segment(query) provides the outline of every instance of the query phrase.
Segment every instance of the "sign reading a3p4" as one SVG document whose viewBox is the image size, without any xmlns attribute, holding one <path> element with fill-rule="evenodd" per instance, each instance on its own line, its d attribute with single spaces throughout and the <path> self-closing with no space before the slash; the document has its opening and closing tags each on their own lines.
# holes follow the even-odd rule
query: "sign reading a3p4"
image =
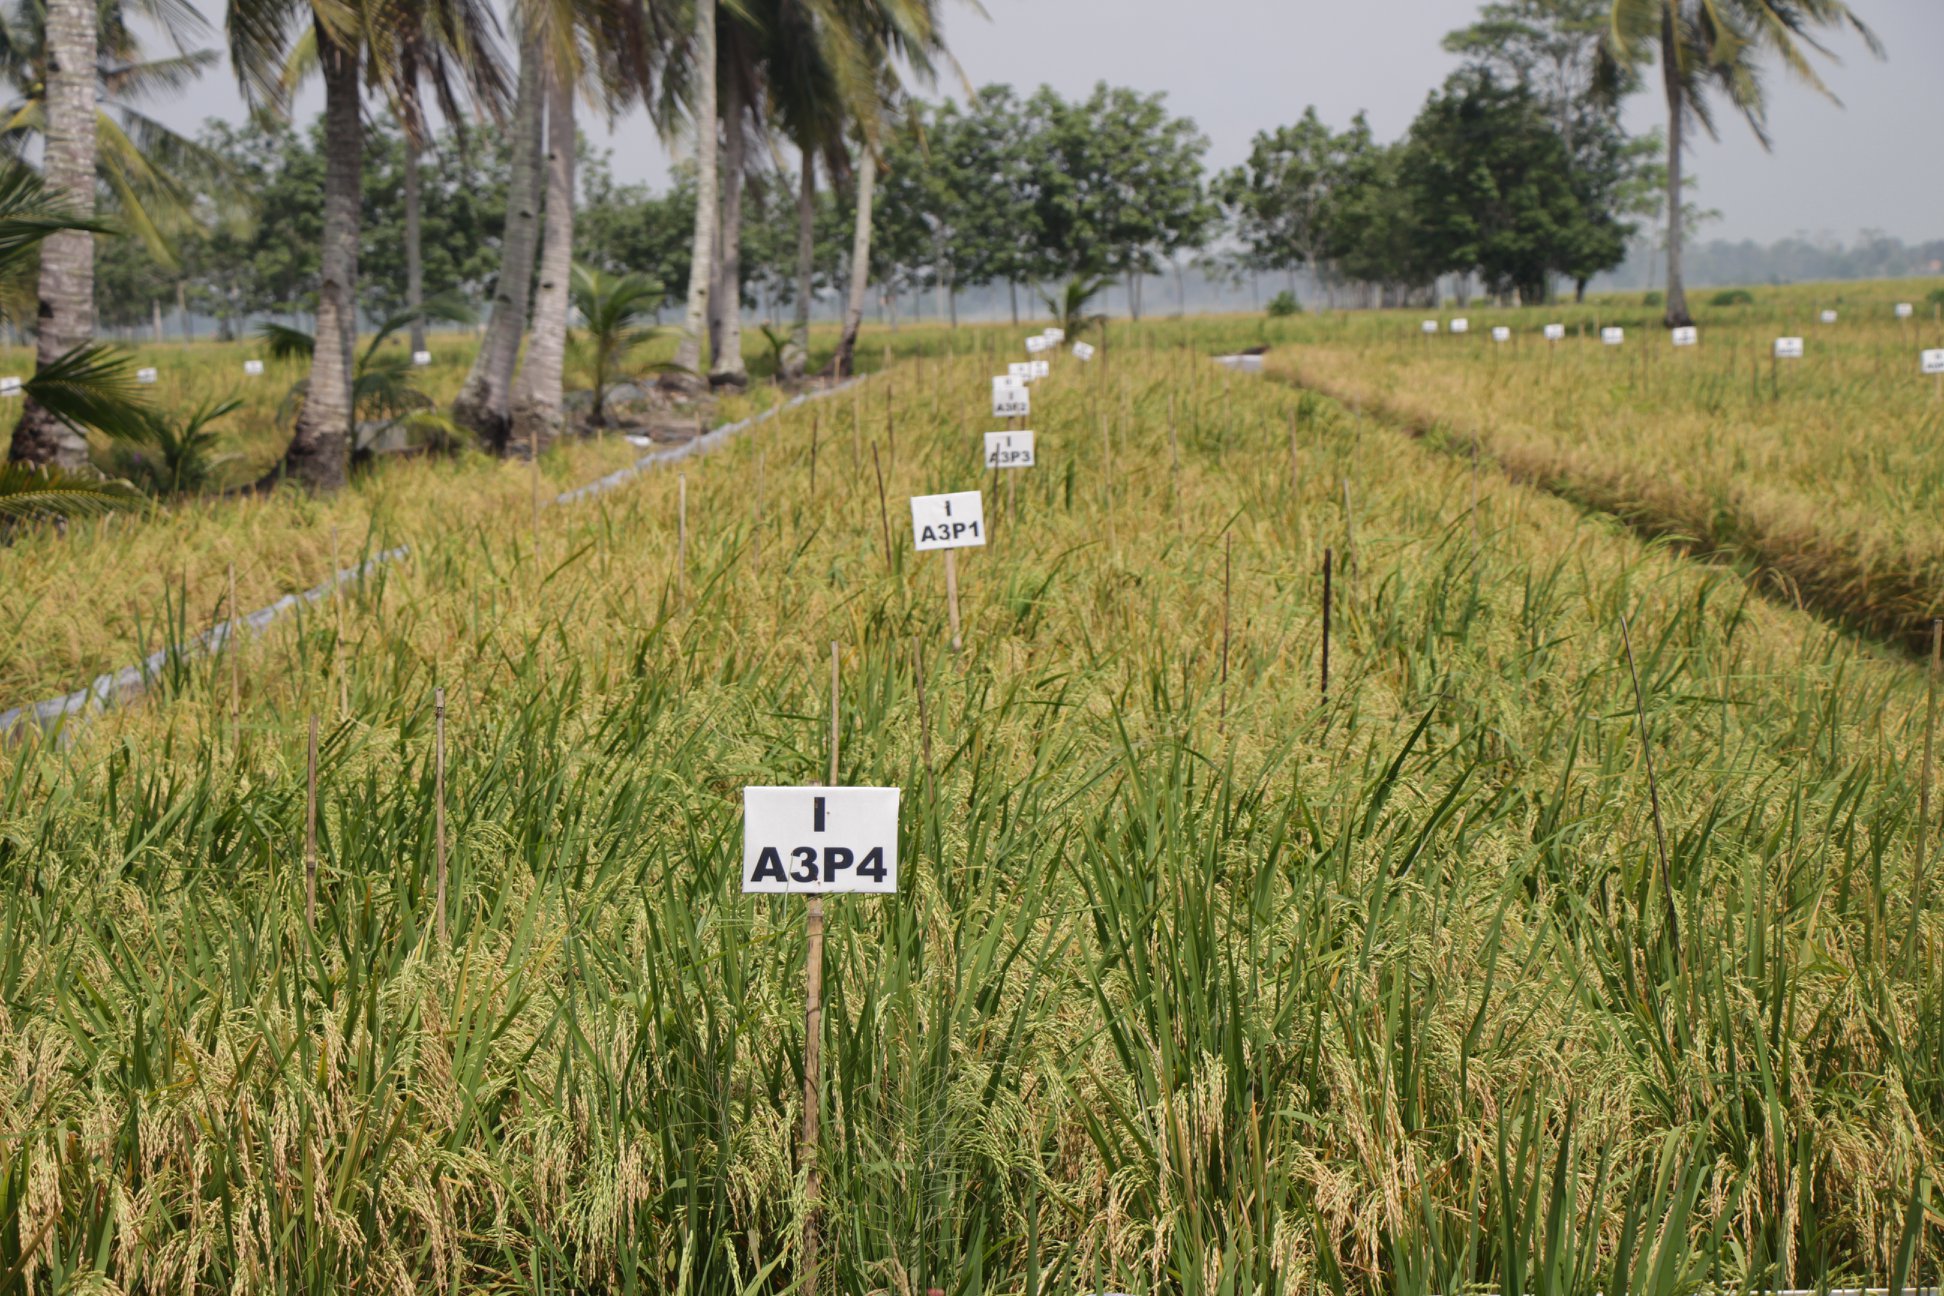
<svg viewBox="0 0 1944 1296">
<path fill-rule="evenodd" d="M 918 551 L 984 546 L 987 540 L 983 525 L 982 496 L 977 490 L 944 494 L 910 497 L 915 547 Z"/>
<path fill-rule="evenodd" d="M 1004 377 L 995 377 L 992 382 L 992 417 L 997 418 L 1022 418 L 1030 416 L 1031 410 L 1030 395 L 1023 381 Z"/>
<path fill-rule="evenodd" d="M 989 432 L 984 435 L 985 466 L 990 469 L 1032 468 L 1035 463 L 1035 433 L 1030 430 L 1012 432 Z"/>
<path fill-rule="evenodd" d="M 899 788 L 892 787 L 783 787 L 753 786 L 745 788 L 745 829 L 742 890 L 746 893 L 819 893 L 842 892 L 888 894 L 897 892 Z"/>
<path fill-rule="evenodd" d="M 1944 349 L 1932 349 L 1923 351 L 1921 355 L 1921 364 L 1922 372 L 1927 375 L 1944 375 Z"/>
</svg>

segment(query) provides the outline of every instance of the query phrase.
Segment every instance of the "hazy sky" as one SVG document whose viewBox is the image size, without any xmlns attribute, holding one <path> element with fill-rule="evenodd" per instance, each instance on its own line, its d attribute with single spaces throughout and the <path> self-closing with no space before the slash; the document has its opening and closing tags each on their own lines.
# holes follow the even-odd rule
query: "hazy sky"
<svg viewBox="0 0 1944 1296">
<path fill-rule="evenodd" d="M 1202 0 L 984 0 L 985 18 L 970 6 L 946 0 L 951 51 L 971 83 L 1007 82 L 1026 90 L 1045 82 L 1069 97 L 1084 95 L 1097 80 L 1166 92 L 1171 109 L 1195 119 L 1210 142 L 1211 169 L 1240 161 L 1255 130 L 1295 120 L 1312 102 L 1334 126 L 1364 108 L 1381 138 L 1393 138 L 1406 128 L 1426 95 L 1455 65 L 1438 47 L 1442 34 L 1476 12 L 1470 0 Z M 1722 142 L 1699 141 L 1690 162 L 1701 183 L 1697 201 L 1723 214 L 1704 236 L 1771 240 L 1799 233 L 1851 236 L 1869 227 L 1912 240 L 1944 237 L 1944 161 L 1938 143 L 1944 108 L 1944 6 L 1940 0 L 1850 0 L 1887 46 L 1888 60 L 1878 63 L 1855 37 L 1840 35 L 1832 42 L 1842 62 L 1820 66 L 1841 108 L 1776 70 L 1770 81 L 1774 152 L 1763 152 L 1745 125 L 1721 115 Z M 609 144 L 619 176 L 661 181 L 669 153 L 638 113 L 608 132 L 601 120 L 583 122 L 590 135 Z M 158 114 L 180 127 L 241 113 L 233 79 L 225 68 Z M 1664 117 L 1657 98 L 1642 94 L 1630 106 L 1630 124 L 1645 130 Z M 309 114 L 321 105 L 314 89 L 302 107 Z M 959 92 L 955 77 L 938 92 Z"/>
</svg>

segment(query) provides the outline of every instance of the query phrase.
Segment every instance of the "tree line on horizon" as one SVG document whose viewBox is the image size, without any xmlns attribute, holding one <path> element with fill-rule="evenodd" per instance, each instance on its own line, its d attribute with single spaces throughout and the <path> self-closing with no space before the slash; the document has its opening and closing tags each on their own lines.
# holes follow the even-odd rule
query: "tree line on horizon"
<svg viewBox="0 0 1944 1296">
<path fill-rule="evenodd" d="M 23 178 L 9 316 L 33 319 L 38 375 L 70 368 L 63 386 L 30 382 L 10 458 L 72 472 L 87 466 L 85 427 L 111 424 L 133 399 L 125 363 L 95 342 L 98 286 L 113 288 L 102 317 L 116 324 L 169 298 L 228 320 L 277 311 L 309 316 L 313 331 L 279 337 L 310 364 L 279 476 L 325 491 L 345 482 L 352 454 L 359 318 L 395 315 L 418 351 L 427 319 L 456 313 L 458 296 L 485 304 L 481 344 L 449 419 L 500 453 L 538 451 L 563 431 L 564 356 L 579 274 L 621 276 L 629 301 L 676 310 L 674 386 L 692 391 L 745 385 L 744 309 L 788 305 L 792 326 L 773 340 L 784 381 L 806 376 L 812 296 L 840 299 L 843 323 L 828 373 L 849 374 L 866 297 L 1004 284 L 1016 295 L 1052 282 L 1069 301 L 1122 281 L 1138 314 L 1142 281 L 1190 261 L 1238 272 L 1308 274 L 1334 304 L 1418 301 L 1444 275 L 1461 275 L 1502 301 L 1541 302 L 1620 263 L 1640 221 L 1662 214 L 1669 325 L 1687 322 L 1681 246 L 1696 217 L 1682 160 L 1692 129 L 1714 132 L 1723 102 L 1767 141 L 1762 75 L 1770 60 L 1820 88 L 1812 62 L 1823 31 L 1849 26 L 1876 52 L 1876 40 L 1841 0 L 1493 0 L 1444 43 L 1464 60 L 1398 141 L 1378 142 L 1363 116 L 1335 129 L 1314 111 L 1256 136 L 1243 164 L 1209 176 L 1202 134 L 1156 95 L 1101 84 L 1083 100 L 992 85 L 936 104 L 921 97 L 945 59 L 938 0 L 524 0 L 503 19 L 483 0 L 230 0 L 221 36 L 254 116 L 186 138 L 163 127 L 145 108 L 221 63 L 209 22 L 185 0 L 19 0 L 0 17 L 0 74 L 16 95 L 4 134 L 16 171 L 38 141 L 40 174 Z M 638 105 L 692 157 L 664 193 L 619 183 L 578 137 L 576 114 L 588 105 L 611 116 Z M 1667 130 L 1637 139 L 1620 126 L 1620 104 L 1652 88 L 1666 101 Z M 315 77 L 326 107 L 310 130 L 288 122 L 292 94 Z M 144 30 L 170 46 L 151 55 Z"/>
</svg>

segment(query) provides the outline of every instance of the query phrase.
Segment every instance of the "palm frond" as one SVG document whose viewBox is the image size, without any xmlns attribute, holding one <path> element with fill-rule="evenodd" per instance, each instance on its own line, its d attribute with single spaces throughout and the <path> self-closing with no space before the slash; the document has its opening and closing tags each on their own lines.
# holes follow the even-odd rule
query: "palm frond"
<svg viewBox="0 0 1944 1296">
<path fill-rule="evenodd" d="M 273 322 L 266 322 L 258 326 L 257 336 L 265 345 L 271 357 L 278 360 L 308 359 L 314 355 L 315 347 L 314 335 L 302 329 Z"/>
<path fill-rule="evenodd" d="M 72 425 L 98 430 L 114 438 L 132 435 L 147 416 L 146 406 L 137 399 L 131 357 L 105 344 L 91 343 L 73 349 L 43 365 L 21 385 L 25 394 L 45 409 Z"/>
<path fill-rule="evenodd" d="M 93 514 L 138 504 L 141 497 L 121 483 L 86 479 L 52 469 L 44 469 L 33 465 L 9 462 L 0 465 L 0 519 L 14 521 Z"/>
</svg>

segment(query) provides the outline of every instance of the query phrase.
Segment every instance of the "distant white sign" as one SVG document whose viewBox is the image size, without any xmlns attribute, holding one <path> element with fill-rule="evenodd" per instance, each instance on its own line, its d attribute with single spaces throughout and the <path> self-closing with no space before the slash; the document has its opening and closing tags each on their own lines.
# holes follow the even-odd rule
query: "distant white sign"
<svg viewBox="0 0 1944 1296">
<path fill-rule="evenodd" d="M 997 418 L 1027 418 L 1031 412 L 1030 395 L 1023 382 L 1002 377 L 994 377 L 992 385 L 992 417 Z"/>
<path fill-rule="evenodd" d="M 1900 302 L 1894 306 L 1894 316 L 1899 319 L 1908 319 L 1914 316 L 1914 306 L 1908 302 Z"/>
<path fill-rule="evenodd" d="M 1426 334 L 1435 334 L 1439 332 L 1439 322 L 1435 320 L 1424 320 L 1421 325 L 1421 331 Z"/>
<path fill-rule="evenodd" d="M 1510 341 L 1512 336 L 1511 328 L 1504 326 L 1495 326 L 1490 333 L 1494 343 L 1505 343 Z"/>
<path fill-rule="evenodd" d="M 1064 341 L 1066 336 L 1063 329 L 1055 327 L 1049 327 L 1043 331 L 1042 336 L 1048 339 L 1050 343 L 1056 345 Z"/>
<path fill-rule="evenodd" d="M 1922 372 L 1927 375 L 1944 375 L 1944 349 L 1933 349 L 1923 351 L 1921 357 Z"/>
<path fill-rule="evenodd" d="M 22 395 L 22 380 L 16 376 L 0 376 L 0 396 L 12 396 L 17 397 Z"/>
<path fill-rule="evenodd" d="M 1026 339 L 1026 348 L 1030 354 L 1036 355 L 1045 350 L 1052 344 L 1044 335 L 1034 335 Z"/>
<path fill-rule="evenodd" d="M 987 542 L 983 526 L 982 496 L 977 490 L 944 494 L 911 497 L 915 546 L 918 551 L 982 546 Z"/>
<path fill-rule="evenodd" d="M 1079 360 L 1083 362 L 1090 361 L 1095 353 L 1095 348 L 1089 343 L 1082 341 L 1077 341 L 1071 346 L 1072 354 Z"/>
<path fill-rule="evenodd" d="M 1625 339 L 1624 329 L 1619 327 L 1604 327 L 1601 331 L 1601 340 L 1603 344 L 1610 346 L 1618 346 L 1623 344 Z"/>
<path fill-rule="evenodd" d="M 157 382 L 157 369 L 153 367 L 137 368 L 136 375 L 137 384 L 149 385 Z"/>
<path fill-rule="evenodd" d="M 1045 360 L 1029 361 L 1030 371 L 1029 378 L 1036 379 L 1050 376 L 1050 362 Z"/>
<path fill-rule="evenodd" d="M 1800 337 L 1780 337 L 1775 340 L 1773 353 L 1776 358 L 1800 359 L 1804 356 L 1804 340 Z"/>
<path fill-rule="evenodd" d="M 1672 332 L 1672 344 L 1677 347 L 1690 347 L 1698 344 L 1698 328 L 1692 326 L 1676 327 Z"/>
<path fill-rule="evenodd" d="M 1035 433 L 1030 430 L 1013 432 L 989 432 L 984 434 L 985 466 L 990 469 L 1032 468 L 1035 464 Z"/>
<path fill-rule="evenodd" d="M 1830 309 L 1826 309 L 1820 312 L 1820 322 L 1826 325 L 1836 323 L 1838 319 L 1838 311 Z"/>
<path fill-rule="evenodd" d="M 421 367 L 428 366 L 432 363 L 432 356 L 430 352 L 425 350 L 419 350 L 412 354 L 412 365 Z"/>
<path fill-rule="evenodd" d="M 264 371 L 264 361 L 257 359 L 244 360 L 244 373 L 249 376 L 260 376 Z"/>
<path fill-rule="evenodd" d="M 745 828 L 742 890 L 746 893 L 852 893 L 895 894 L 898 880 L 899 787 L 745 787 Z"/>
<path fill-rule="evenodd" d="M 1544 326 L 1544 335 L 1547 341 L 1556 341 L 1563 340 L 1566 336 L 1566 328 L 1564 324 L 1556 323 Z"/>
<path fill-rule="evenodd" d="M 1464 334 L 1469 332 L 1469 320 L 1464 316 L 1451 320 L 1450 331 L 1454 334 Z"/>
<path fill-rule="evenodd" d="M 1023 384 L 1031 380 L 1033 369 L 1033 361 L 1021 361 L 1019 362 L 1009 362 L 1007 377 L 1016 382 Z"/>
</svg>

